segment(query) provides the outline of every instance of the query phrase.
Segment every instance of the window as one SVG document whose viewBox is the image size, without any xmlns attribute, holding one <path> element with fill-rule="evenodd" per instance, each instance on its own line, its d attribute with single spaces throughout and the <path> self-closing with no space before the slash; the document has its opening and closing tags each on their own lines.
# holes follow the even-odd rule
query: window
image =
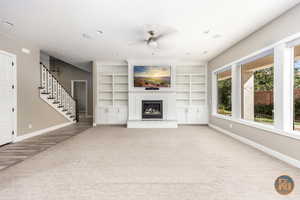
<svg viewBox="0 0 300 200">
<path fill-rule="evenodd" d="M 300 131 L 300 45 L 294 48 L 294 121 L 293 125 L 294 130 Z"/>
<path fill-rule="evenodd" d="M 241 113 L 242 118 L 246 120 L 253 121 L 265 124 L 273 124 L 274 115 L 273 110 L 274 110 L 273 97 L 274 61 L 273 50 L 272 53 L 265 54 L 257 57 L 249 61 L 242 64 L 241 67 L 241 104 L 242 104 Z"/>
<path fill-rule="evenodd" d="M 231 110 L 232 112 L 231 105 L 231 69 L 220 72 L 217 72 L 217 98 L 218 96 L 217 105 L 217 112 L 218 114 L 227 115 L 231 115 Z"/>
</svg>

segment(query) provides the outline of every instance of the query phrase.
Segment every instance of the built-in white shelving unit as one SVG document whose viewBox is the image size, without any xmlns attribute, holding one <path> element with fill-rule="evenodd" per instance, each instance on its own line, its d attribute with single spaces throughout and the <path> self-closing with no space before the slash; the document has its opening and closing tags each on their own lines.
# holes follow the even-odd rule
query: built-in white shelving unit
<svg viewBox="0 0 300 200">
<path fill-rule="evenodd" d="M 124 124 L 128 123 L 128 120 L 135 121 L 141 117 L 141 101 L 145 99 L 159 99 L 164 101 L 164 122 L 169 122 L 181 124 L 207 124 L 207 89 L 206 64 L 174 65 L 172 73 L 172 87 L 168 89 L 161 89 L 157 91 L 147 91 L 142 88 L 137 89 L 132 86 L 133 82 L 132 69 L 126 64 L 117 64 L 111 65 L 109 64 L 97 63 L 94 69 L 95 76 L 94 84 L 96 84 L 95 91 L 95 124 Z M 143 122 L 139 120 L 140 125 L 142 126 Z M 129 108 L 131 109 L 129 113 Z"/>
<path fill-rule="evenodd" d="M 177 118 L 179 123 L 184 124 L 188 124 L 207 123 L 207 88 L 206 65 L 186 65 L 182 66 L 176 66 L 176 96 Z"/>
<path fill-rule="evenodd" d="M 115 65 L 103 64 L 99 63 L 97 66 L 97 101 L 96 105 L 97 109 L 97 124 L 125 124 L 127 120 L 128 112 L 127 113 L 128 107 L 128 67 L 126 64 L 122 65 L 122 64 Z"/>
</svg>

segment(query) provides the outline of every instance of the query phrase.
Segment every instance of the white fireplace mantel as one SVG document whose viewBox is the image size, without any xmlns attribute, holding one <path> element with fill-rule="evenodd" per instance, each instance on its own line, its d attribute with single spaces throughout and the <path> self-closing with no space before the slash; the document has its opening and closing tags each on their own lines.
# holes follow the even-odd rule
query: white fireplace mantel
<svg viewBox="0 0 300 200">
<path fill-rule="evenodd" d="M 169 64 L 164 64 L 171 66 L 171 88 L 161 88 L 158 90 L 145 90 L 145 88 L 134 88 L 133 83 L 133 67 L 136 65 L 145 65 L 145 63 L 137 62 L 128 62 L 128 116 L 127 127 L 130 128 L 177 128 L 177 119 L 176 106 L 176 91 L 175 82 L 176 72 L 175 65 Z M 163 100 L 163 118 L 159 120 L 142 120 L 142 100 Z M 153 64 L 157 63 L 151 63 L 147 62 L 146 65 Z M 162 65 L 161 63 L 158 65 Z"/>
</svg>

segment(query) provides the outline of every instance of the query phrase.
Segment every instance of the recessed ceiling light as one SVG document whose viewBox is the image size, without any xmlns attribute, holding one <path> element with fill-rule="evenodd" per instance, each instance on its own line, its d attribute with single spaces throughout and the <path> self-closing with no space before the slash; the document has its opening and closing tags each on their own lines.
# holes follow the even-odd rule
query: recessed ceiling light
<svg viewBox="0 0 300 200">
<path fill-rule="evenodd" d="M 26 48 L 22 48 L 21 51 L 26 54 L 30 54 L 30 50 Z"/>
<path fill-rule="evenodd" d="M 97 33 L 100 35 L 104 33 L 102 30 L 97 30 Z"/>
<path fill-rule="evenodd" d="M 207 34 L 210 33 L 210 30 L 207 30 L 203 31 L 203 34 Z"/>
<path fill-rule="evenodd" d="M 216 39 L 222 37 L 222 35 L 218 34 L 216 34 L 212 36 L 214 37 L 212 38 Z"/>
<path fill-rule="evenodd" d="M 83 33 L 82 36 L 83 38 L 87 39 L 91 39 L 93 38 L 89 35 L 85 33 Z"/>
</svg>

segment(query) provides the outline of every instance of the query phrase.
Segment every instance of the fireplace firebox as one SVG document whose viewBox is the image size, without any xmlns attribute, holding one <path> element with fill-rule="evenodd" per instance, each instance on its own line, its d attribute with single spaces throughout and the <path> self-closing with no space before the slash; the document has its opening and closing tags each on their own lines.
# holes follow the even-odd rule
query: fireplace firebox
<svg viewBox="0 0 300 200">
<path fill-rule="evenodd" d="M 142 119 L 163 119 L 163 104 L 162 100 L 142 100 Z"/>
</svg>

